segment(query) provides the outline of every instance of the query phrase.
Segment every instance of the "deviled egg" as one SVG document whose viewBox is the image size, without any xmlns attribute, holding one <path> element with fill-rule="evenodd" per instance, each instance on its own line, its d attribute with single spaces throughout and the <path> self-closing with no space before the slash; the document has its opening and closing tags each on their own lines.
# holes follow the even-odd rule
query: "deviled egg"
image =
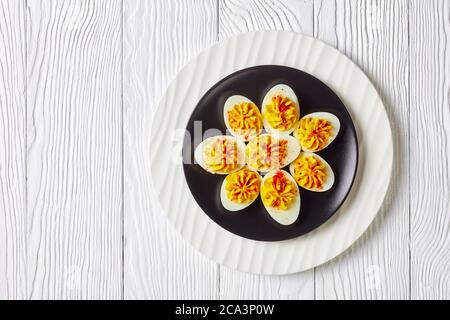
<svg viewBox="0 0 450 320">
<path fill-rule="evenodd" d="M 228 130 L 232 135 L 241 139 L 244 141 L 249 141 L 261 133 L 263 126 L 262 116 L 256 104 L 246 97 L 239 95 L 233 95 L 227 99 L 224 105 L 224 121 Z"/>
<path fill-rule="evenodd" d="M 216 174 L 229 174 L 242 168 L 245 163 L 245 144 L 234 137 L 228 136 L 215 136 L 206 139 L 199 144 L 195 150 L 194 155 L 194 159 L 202 168 L 211 173 Z"/>
<path fill-rule="evenodd" d="M 292 225 L 297 219 L 300 212 L 300 193 L 296 182 L 286 171 L 278 169 L 270 172 L 262 179 L 261 188 L 261 198 L 264 206 L 268 213 L 276 222 L 282 225 Z"/>
<path fill-rule="evenodd" d="M 245 158 L 249 167 L 260 172 L 268 172 L 268 171 L 281 168 L 287 165 L 296 159 L 301 150 L 298 140 L 289 135 L 267 134 L 263 134 L 256 137 L 247 144 L 245 151 Z"/>
<path fill-rule="evenodd" d="M 323 192 L 329 190 L 333 186 L 335 179 L 333 171 L 328 163 L 323 158 L 316 154 L 308 152 L 302 152 L 299 156 L 289 167 L 291 175 L 292 175 L 299 186 L 305 189 L 316 192 Z"/>
<path fill-rule="evenodd" d="M 223 181 L 220 194 L 221 202 L 224 208 L 230 211 L 239 211 L 251 205 L 258 197 L 260 190 L 261 177 L 258 173 L 245 167 L 237 171 L 230 174 Z"/>
<path fill-rule="evenodd" d="M 263 121 L 265 130 L 271 133 L 275 132 L 289 134 L 295 130 L 300 116 L 300 111 L 298 99 L 292 88 L 284 84 L 278 84 L 271 88 L 266 94 L 263 100 L 262 109 Z"/>
<path fill-rule="evenodd" d="M 338 134 L 340 129 L 340 121 L 335 115 L 327 112 L 316 112 L 307 115 L 301 118 L 297 128 L 294 132 L 294 136 L 298 139 L 302 147 L 302 150 L 312 152 L 317 152 L 322 150 L 332 143 Z"/>
</svg>

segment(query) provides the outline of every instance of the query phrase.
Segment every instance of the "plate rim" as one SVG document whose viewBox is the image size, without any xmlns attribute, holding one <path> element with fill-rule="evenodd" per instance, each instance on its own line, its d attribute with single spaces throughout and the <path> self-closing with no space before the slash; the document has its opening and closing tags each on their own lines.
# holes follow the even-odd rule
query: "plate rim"
<svg viewBox="0 0 450 320">
<path fill-rule="evenodd" d="M 367 76 L 357 65 L 341 52 L 320 40 L 300 33 L 289 31 L 266 30 L 241 33 L 218 42 L 202 51 L 188 62 L 171 82 L 160 100 L 151 125 L 150 139 L 155 139 L 158 152 L 164 149 L 158 128 L 168 122 L 161 111 L 169 102 L 173 102 L 176 89 L 180 89 L 181 80 L 194 79 L 193 74 L 202 72 L 206 76 L 205 67 L 210 61 L 211 55 L 226 59 L 225 49 L 245 48 L 252 44 L 265 40 L 265 48 L 274 46 L 277 41 L 292 41 L 289 46 L 305 46 L 307 54 L 305 58 L 300 51 L 294 58 L 287 53 L 282 61 L 281 55 L 270 55 L 258 52 L 251 62 L 249 54 L 238 60 L 235 56 L 230 74 L 241 69 L 253 66 L 267 64 L 279 65 L 297 68 L 317 78 L 334 91 L 348 109 L 356 130 L 359 146 L 357 171 L 351 190 L 342 207 L 326 222 L 318 228 L 303 236 L 289 240 L 273 242 L 267 242 L 252 240 L 235 235 L 217 225 L 200 209 L 190 193 L 181 200 L 192 213 L 174 214 L 159 180 L 161 176 L 161 159 L 154 155 L 160 152 L 150 153 L 149 179 L 151 190 L 155 191 L 161 207 L 177 231 L 194 248 L 208 258 L 227 267 L 249 273 L 273 275 L 290 274 L 310 269 L 331 260 L 348 249 L 368 229 L 381 207 L 390 184 L 393 164 L 393 142 L 391 125 L 383 102 L 375 87 Z M 364 156 L 361 149 L 373 155 L 364 139 L 373 138 L 373 131 L 380 128 L 384 130 L 377 148 L 383 150 L 385 155 L 382 170 L 381 181 L 377 183 L 378 193 L 368 199 L 371 206 L 363 215 L 355 216 L 354 202 L 359 201 L 361 192 L 354 182 L 364 185 L 367 181 L 360 176 L 371 174 L 366 165 L 374 166 L 372 158 Z M 372 111 L 376 112 L 377 120 L 361 139 L 358 121 L 366 120 L 360 111 L 356 122 L 354 114 L 356 107 L 345 102 L 346 98 L 341 92 L 353 77 L 363 81 L 360 91 L 371 101 Z M 337 90 L 333 78 L 324 79 L 321 74 L 323 66 L 318 66 L 318 60 L 308 61 L 314 59 L 313 51 L 320 57 L 324 53 L 330 60 L 335 59 L 334 68 L 338 65 L 342 74 L 342 88 Z M 211 86 L 207 81 L 200 83 L 188 83 L 186 87 L 195 89 L 200 98 Z M 188 188 L 183 175 L 181 185 L 177 177 L 169 171 L 165 171 L 180 188 Z M 289 264 L 276 269 L 275 264 L 282 256 Z M 341 232 L 342 238 L 331 240 L 337 231 Z M 215 72 L 225 72 L 229 67 L 222 64 L 220 70 Z M 175 122 L 181 123 L 183 115 L 178 115 Z M 199 210 L 209 221 L 199 218 Z M 342 232 L 345 224 L 353 229 Z M 300 261 L 294 260 L 294 254 L 300 256 Z M 165 163 L 163 167 L 168 170 L 170 164 Z M 362 98 L 355 93 L 352 99 Z M 348 221 L 351 217 L 356 218 L 356 222 Z M 245 257 L 251 252 L 250 261 Z M 364 173 L 360 168 L 364 163 Z M 327 244 L 319 242 L 327 240 Z M 193 107 L 187 114 L 191 114 Z M 165 149 L 163 154 L 168 155 Z"/>
</svg>

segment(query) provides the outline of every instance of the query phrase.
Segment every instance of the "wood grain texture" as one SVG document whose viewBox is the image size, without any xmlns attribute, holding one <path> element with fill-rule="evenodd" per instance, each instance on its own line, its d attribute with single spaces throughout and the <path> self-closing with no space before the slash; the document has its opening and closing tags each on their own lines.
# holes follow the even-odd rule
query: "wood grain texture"
<svg viewBox="0 0 450 320">
<path fill-rule="evenodd" d="M 170 81 L 184 64 L 199 52 L 217 40 L 217 13 L 216 0 L 206 1 L 201 0 L 145 1 L 132 0 L 124 2 L 124 177 L 125 253 L 124 279 L 126 299 L 210 299 L 217 298 L 218 288 L 218 266 L 195 251 L 178 235 L 161 210 L 153 190 L 150 185 L 150 153 L 154 152 L 150 138 L 150 126 L 157 103 Z"/>
<path fill-rule="evenodd" d="M 299 1 L 295 0 L 281 1 L 226 0 L 219 0 L 219 40 L 244 32 L 256 30 L 266 30 L 270 29 L 295 31 L 310 35 L 313 33 L 313 1 Z M 292 275 L 280 276 L 267 276 L 247 274 L 220 266 L 220 299 L 314 299 L 314 270 Z"/>
<path fill-rule="evenodd" d="M 27 41 L 28 45 L 27 63 L 28 81 L 27 95 L 28 153 L 28 205 L 27 209 L 28 235 L 28 294 L 30 298 L 57 299 L 106 299 L 122 297 L 122 149 L 121 130 L 122 126 L 121 77 L 121 0 L 74 1 L 44 0 L 40 1 L 28 1 Z"/>
<path fill-rule="evenodd" d="M 26 159 L 26 113 L 25 90 L 26 85 L 25 75 L 26 65 L 25 54 L 26 50 L 25 35 L 25 1 L 17 1 L 1 0 L 0 5 L 0 299 L 23 299 L 26 295 Z"/>
<path fill-rule="evenodd" d="M 218 0 L 219 8 L 219 39 L 223 39 L 239 33 L 256 30 L 287 30 L 294 31 L 309 35 L 313 35 L 313 7 L 314 9 L 313 0 L 269 0 Z"/>
<path fill-rule="evenodd" d="M 450 299 L 450 129 L 450 0 L 420 1 L 413 0 L 410 4 L 410 54 L 411 58 L 410 69 L 411 118 L 410 122 L 411 138 L 411 261 L 411 299 Z"/>
<path fill-rule="evenodd" d="M 383 205 L 377 217 L 369 229 L 347 252 L 329 263 L 316 269 L 316 291 L 317 299 L 407 299 L 409 295 L 409 194 L 408 187 L 410 182 L 408 162 L 409 154 L 408 53 L 408 1 L 350 1 L 316 0 L 315 5 L 315 37 L 333 45 L 357 63 L 373 82 L 381 95 L 390 119 L 394 144 L 394 164 L 390 187 Z"/>
</svg>

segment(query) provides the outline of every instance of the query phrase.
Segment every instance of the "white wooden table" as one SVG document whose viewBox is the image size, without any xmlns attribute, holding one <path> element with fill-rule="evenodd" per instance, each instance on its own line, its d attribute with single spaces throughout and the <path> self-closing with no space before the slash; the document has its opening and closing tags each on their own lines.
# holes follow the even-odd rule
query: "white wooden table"
<svg viewBox="0 0 450 320">
<path fill-rule="evenodd" d="M 111 299 L 194 298 L 354 299 L 387 298 L 410 299 L 450 298 L 450 0 L 380 0 L 376 1 L 338 0 L 209 0 L 78 0 L 0 0 L 0 298 L 37 299 L 103 298 Z M 178 236 L 161 211 L 150 187 L 148 155 L 152 150 L 148 136 L 150 123 L 158 101 L 169 82 L 189 59 L 211 44 L 238 33 L 257 29 L 282 29 L 298 31 L 323 40 L 345 53 L 368 74 L 384 99 L 393 130 L 395 146 L 395 164 L 389 193 L 376 220 L 362 238 L 345 253 L 331 262 L 306 272 L 287 276 L 256 276 L 233 271 L 205 259 Z"/>
</svg>

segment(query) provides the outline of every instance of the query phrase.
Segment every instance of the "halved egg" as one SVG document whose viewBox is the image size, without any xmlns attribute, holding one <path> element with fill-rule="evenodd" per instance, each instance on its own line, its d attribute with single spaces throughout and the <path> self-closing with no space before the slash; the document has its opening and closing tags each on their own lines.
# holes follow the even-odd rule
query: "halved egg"
<svg viewBox="0 0 450 320">
<path fill-rule="evenodd" d="M 194 155 L 195 160 L 202 168 L 211 173 L 216 174 L 228 174 L 236 171 L 243 167 L 245 163 L 245 144 L 234 137 L 228 136 L 215 136 L 206 139 L 199 144 L 195 150 Z"/>
<path fill-rule="evenodd" d="M 230 174 L 223 181 L 220 194 L 221 202 L 224 208 L 230 211 L 239 211 L 251 205 L 257 198 L 260 192 L 261 177 L 258 173 L 245 167 L 237 171 Z"/>
<path fill-rule="evenodd" d="M 333 171 L 328 163 L 320 156 L 314 153 L 306 152 L 302 152 L 296 160 L 292 162 L 289 168 L 291 174 L 300 187 L 311 191 L 322 192 L 329 190 L 333 186 L 335 179 Z"/>
<path fill-rule="evenodd" d="M 224 121 L 229 132 L 234 136 L 240 138 L 245 141 L 249 141 L 262 132 L 263 124 L 262 116 L 256 104 L 246 97 L 239 95 L 233 95 L 227 99 L 224 105 Z"/>
<path fill-rule="evenodd" d="M 278 223 L 282 225 L 292 225 L 297 219 L 300 212 L 300 196 L 298 187 L 293 177 L 283 170 L 275 170 L 270 172 L 262 179 L 261 188 L 261 197 L 264 207 L 272 218 Z"/>
<path fill-rule="evenodd" d="M 256 137 L 247 144 L 245 151 L 245 158 L 248 165 L 251 168 L 261 172 L 268 172 L 268 171 L 284 167 L 297 158 L 301 150 L 298 140 L 289 135 L 269 134 L 263 134 Z"/>
<path fill-rule="evenodd" d="M 340 120 L 334 115 L 327 112 L 316 112 L 307 115 L 301 118 L 298 127 L 294 132 L 294 136 L 298 139 L 304 151 L 315 152 L 321 151 L 334 141 L 340 130 Z"/>
<path fill-rule="evenodd" d="M 264 127 L 267 132 L 276 132 L 288 134 L 292 133 L 296 128 L 300 115 L 300 111 L 298 99 L 292 88 L 284 84 L 278 84 L 271 88 L 266 94 L 263 100 L 262 111 Z"/>
</svg>

